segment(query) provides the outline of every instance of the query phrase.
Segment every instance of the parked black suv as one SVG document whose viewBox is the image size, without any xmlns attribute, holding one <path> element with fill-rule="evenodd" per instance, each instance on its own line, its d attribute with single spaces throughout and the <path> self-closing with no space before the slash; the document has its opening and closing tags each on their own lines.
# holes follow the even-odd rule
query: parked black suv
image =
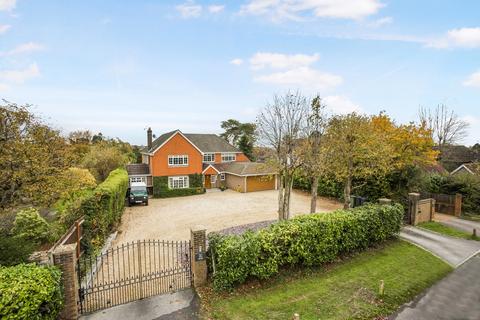
<svg viewBox="0 0 480 320">
<path fill-rule="evenodd" d="M 142 182 L 138 182 L 140 183 L 131 183 L 128 198 L 128 202 L 129 206 L 142 203 L 146 205 L 148 205 L 148 196 L 146 184 Z"/>
</svg>

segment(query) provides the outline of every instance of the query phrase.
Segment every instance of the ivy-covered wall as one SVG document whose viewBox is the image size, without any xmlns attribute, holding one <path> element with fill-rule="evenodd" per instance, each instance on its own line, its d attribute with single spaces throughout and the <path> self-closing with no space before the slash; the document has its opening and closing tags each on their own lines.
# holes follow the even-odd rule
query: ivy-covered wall
<svg viewBox="0 0 480 320">
<path fill-rule="evenodd" d="M 186 196 L 205 193 L 205 189 L 203 187 L 202 174 L 189 174 L 189 182 L 190 188 L 178 189 L 169 189 L 168 184 L 168 176 L 153 177 L 153 196 L 156 198 L 164 198 L 173 197 Z"/>
</svg>

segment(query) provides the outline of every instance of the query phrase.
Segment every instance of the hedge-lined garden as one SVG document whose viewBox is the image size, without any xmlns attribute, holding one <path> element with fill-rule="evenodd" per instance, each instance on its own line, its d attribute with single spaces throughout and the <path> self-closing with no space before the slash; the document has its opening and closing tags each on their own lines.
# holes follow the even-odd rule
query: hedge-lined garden
<svg viewBox="0 0 480 320">
<path fill-rule="evenodd" d="M 173 197 L 186 196 L 205 193 L 205 189 L 203 188 L 202 175 L 200 174 L 189 174 L 189 188 L 175 189 L 170 189 L 168 186 L 168 176 L 153 177 L 153 196 L 156 198 L 164 198 Z"/>
<path fill-rule="evenodd" d="M 250 277 L 265 279 L 277 273 L 282 266 L 296 265 L 303 266 L 314 266 L 333 261 L 339 256 L 351 252 L 365 249 L 377 243 L 393 237 L 400 231 L 404 210 L 400 204 L 383 206 L 379 205 L 367 205 L 349 210 L 340 210 L 327 214 L 314 214 L 297 217 L 293 219 L 276 223 L 256 233 L 248 232 L 240 236 L 234 235 L 224 236 L 213 233 L 209 235 L 209 267 L 213 274 L 213 285 L 216 290 L 227 290 L 246 281 Z"/>
<path fill-rule="evenodd" d="M 34 264 L 22 264 L 12 267 L 4 267 L 0 266 L 0 319 L 56 319 L 63 305 L 63 296 L 61 282 L 61 273 L 56 267 L 46 266 L 38 266 Z"/>
</svg>

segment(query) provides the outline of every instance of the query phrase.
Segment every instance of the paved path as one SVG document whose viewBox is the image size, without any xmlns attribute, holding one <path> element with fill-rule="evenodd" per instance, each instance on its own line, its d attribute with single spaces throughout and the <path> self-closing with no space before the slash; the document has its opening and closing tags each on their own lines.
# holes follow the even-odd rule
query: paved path
<svg viewBox="0 0 480 320">
<path fill-rule="evenodd" d="M 442 235 L 422 229 L 410 226 L 405 226 L 399 235 L 404 239 L 426 249 L 455 267 L 458 266 L 471 256 L 479 252 L 480 248 L 480 241 L 475 241 L 455 238 Z"/>
<path fill-rule="evenodd" d="M 393 315 L 388 319 L 403 320 L 431 320 L 429 319 L 444 320 L 460 319 L 469 320 L 476 320 L 480 319 L 480 256 L 478 255 L 470 259 L 443 279 L 429 289 L 423 294 L 419 296 L 413 301 L 403 306 L 398 313 Z"/>
<path fill-rule="evenodd" d="M 477 235 L 480 235 L 480 222 L 467 220 L 454 217 L 436 213 L 434 217 L 434 220 L 444 225 L 452 227 L 458 230 L 463 231 L 470 233 L 473 233 L 473 229 L 476 229 L 477 233 Z"/>
<path fill-rule="evenodd" d="M 160 295 L 140 300 L 100 311 L 84 316 L 80 317 L 80 320 L 168 320 L 191 320 L 198 319 L 199 302 L 197 297 L 193 290 L 187 289 L 170 294 Z"/>
</svg>

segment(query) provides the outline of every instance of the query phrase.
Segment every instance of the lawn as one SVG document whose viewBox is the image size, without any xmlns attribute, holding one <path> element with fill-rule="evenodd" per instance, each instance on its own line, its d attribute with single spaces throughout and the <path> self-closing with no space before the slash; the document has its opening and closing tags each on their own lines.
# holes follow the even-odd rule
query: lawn
<svg viewBox="0 0 480 320">
<path fill-rule="evenodd" d="M 291 319 L 294 313 L 299 313 L 301 319 L 370 319 L 388 315 L 394 312 L 402 305 L 443 277 L 452 270 L 450 266 L 424 250 L 400 240 L 396 240 L 387 243 L 381 247 L 358 254 L 322 268 L 307 270 L 285 270 L 273 280 L 262 283 L 252 281 L 230 293 L 216 294 L 208 287 L 201 291 L 203 317 L 217 319 Z M 385 293 L 381 297 L 378 292 L 380 280 L 385 280 Z"/>
<path fill-rule="evenodd" d="M 448 236 L 472 240 L 480 241 L 480 237 L 479 236 L 475 236 L 475 237 L 470 233 L 453 228 L 442 224 L 437 222 L 431 221 L 432 222 L 427 222 L 421 223 L 417 226 L 419 227 L 443 234 Z"/>
</svg>

